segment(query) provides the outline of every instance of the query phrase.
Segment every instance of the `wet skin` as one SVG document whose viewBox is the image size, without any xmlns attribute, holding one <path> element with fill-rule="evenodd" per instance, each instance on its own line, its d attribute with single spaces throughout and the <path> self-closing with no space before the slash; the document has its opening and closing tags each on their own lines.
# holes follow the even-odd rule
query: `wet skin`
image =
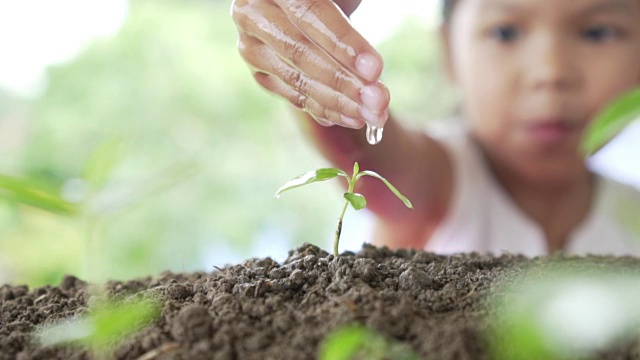
<svg viewBox="0 0 640 360">
<path fill-rule="evenodd" d="M 363 37 L 352 28 L 339 6 L 351 13 L 359 5 L 359 1 L 344 1 L 335 3 L 331 1 L 277 0 L 270 1 L 236 0 L 232 6 L 232 15 L 239 29 L 240 36 L 238 46 L 245 61 L 252 66 L 254 77 L 258 83 L 268 90 L 287 99 L 298 108 L 303 109 L 319 123 L 327 126 L 336 124 L 351 128 L 361 128 L 366 122 L 379 127 L 383 126 L 388 116 L 389 93 L 387 88 L 378 81 L 383 66 L 381 56 Z"/>
<path fill-rule="evenodd" d="M 447 72 L 461 93 L 465 117 L 496 178 L 524 213 L 545 231 L 550 249 L 561 248 L 570 233 L 588 214 L 593 184 L 583 158 L 576 152 L 584 129 L 598 111 L 617 96 L 640 84 L 640 0 L 460 0 L 449 22 L 442 27 Z M 358 7 L 360 1 L 298 0 L 234 0 L 231 13 L 239 29 L 239 49 L 260 85 L 305 111 L 300 113 L 302 118 L 312 117 L 320 126 L 308 124 L 308 132 L 322 153 L 337 166 L 348 169 L 356 159 L 364 167 L 383 174 L 413 201 L 416 210 L 408 211 L 373 184 L 364 184 L 362 191 L 379 220 L 378 236 L 394 247 L 421 247 L 446 214 L 452 194 L 452 165 L 442 145 L 422 133 L 407 129 L 388 115 L 389 92 L 379 79 L 383 64 L 380 55 L 351 26 L 346 17 Z M 385 137 L 379 146 L 367 146 L 363 133 L 348 129 L 360 129 L 366 123 L 385 126 Z"/>
</svg>

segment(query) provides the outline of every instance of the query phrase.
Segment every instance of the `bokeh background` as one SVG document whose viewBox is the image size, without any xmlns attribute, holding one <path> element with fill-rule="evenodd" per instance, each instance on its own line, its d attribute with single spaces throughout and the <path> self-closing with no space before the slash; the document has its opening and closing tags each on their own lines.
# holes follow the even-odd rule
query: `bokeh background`
<svg viewBox="0 0 640 360">
<path fill-rule="evenodd" d="M 256 256 L 269 256 L 282 261 L 290 248 L 305 241 L 329 248 L 341 202 L 339 183 L 320 184 L 273 199 L 274 192 L 281 184 L 304 171 L 328 165 L 311 147 L 293 119 L 288 106 L 256 86 L 235 48 L 237 35 L 229 14 L 231 0 L 27 0 L 0 4 L 0 175 L 57 195 L 73 206 L 73 211 L 30 205 L 14 194 L 0 189 L 0 283 L 26 283 L 33 286 L 58 282 L 65 272 L 92 279 L 123 279 L 154 274 L 164 270 L 183 271 L 204 270 Z M 455 91 L 447 84 L 441 69 L 437 29 L 438 0 L 405 0 L 390 2 L 366 1 L 353 17 L 354 25 L 378 48 L 386 60 L 383 79 L 392 91 L 392 111 L 417 127 L 452 115 L 457 103 Z M 636 140 L 640 131 L 635 125 L 596 158 L 595 167 L 623 180 L 640 184 L 640 148 Z M 365 211 L 347 213 L 342 247 L 356 249 L 371 236 L 372 219 Z"/>
</svg>

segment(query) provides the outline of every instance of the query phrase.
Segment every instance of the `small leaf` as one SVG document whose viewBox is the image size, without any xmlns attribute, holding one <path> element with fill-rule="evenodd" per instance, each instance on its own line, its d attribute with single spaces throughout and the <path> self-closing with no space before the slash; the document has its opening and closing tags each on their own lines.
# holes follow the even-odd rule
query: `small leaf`
<svg viewBox="0 0 640 360">
<path fill-rule="evenodd" d="M 360 326 L 349 326 L 340 329 L 330 334 L 321 346 L 319 360 L 351 360 L 372 338 L 372 334 L 370 330 Z"/>
<path fill-rule="evenodd" d="M 28 205 L 62 215 L 72 215 L 78 212 L 78 205 L 65 200 L 52 188 L 44 184 L 28 179 L 9 176 L 0 174 L 0 196 L 9 200 Z"/>
<path fill-rule="evenodd" d="M 274 197 L 278 198 L 282 192 L 286 191 L 302 186 L 312 183 L 317 182 L 329 180 L 338 176 L 342 176 L 350 179 L 347 173 L 339 169 L 333 168 L 323 168 L 318 170 L 309 171 L 289 181 L 279 188 L 276 193 Z"/>
<path fill-rule="evenodd" d="M 366 170 L 359 173 L 356 178 L 356 182 L 361 176 L 369 176 L 377 178 L 385 183 L 390 190 L 409 208 L 413 209 L 412 202 L 403 195 L 387 180 L 376 172 Z"/>
<path fill-rule="evenodd" d="M 359 166 L 358 162 L 355 162 L 354 165 L 353 170 L 352 177 L 356 177 L 359 172 Z"/>
<path fill-rule="evenodd" d="M 360 194 L 356 193 L 344 193 L 344 198 L 352 205 L 355 210 L 359 210 L 365 208 L 366 206 L 366 200 L 364 196 Z"/>
<path fill-rule="evenodd" d="M 587 130 L 582 145 L 581 149 L 584 154 L 589 155 L 593 154 L 619 133 L 629 124 L 640 117 L 640 87 L 625 94 L 606 107 L 603 111 L 598 114 Z"/>
</svg>

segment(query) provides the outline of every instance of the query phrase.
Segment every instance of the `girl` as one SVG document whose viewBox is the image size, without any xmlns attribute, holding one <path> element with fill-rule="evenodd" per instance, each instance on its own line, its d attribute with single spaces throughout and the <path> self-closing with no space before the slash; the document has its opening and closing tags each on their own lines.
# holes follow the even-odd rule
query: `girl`
<svg viewBox="0 0 640 360">
<path fill-rule="evenodd" d="M 235 0 L 231 12 L 239 30 L 239 51 L 252 68 L 255 80 L 264 88 L 294 104 L 319 150 L 336 166 L 349 169 L 358 160 L 362 168 L 376 171 L 385 176 L 413 201 L 415 210 L 408 210 L 377 182 L 365 182 L 360 190 L 378 219 L 376 242 L 394 247 L 422 248 L 439 253 L 470 251 L 498 253 L 504 251 L 534 256 L 561 250 L 573 254 L 640 254 L 640 241 L 617 215 L 621 200 L 640 210 L 640 193 L 635 189 L 592 174 L 577 150 L 585 129 L 595 114 L 614 98 L 640 84 L 640 0 L 445 0 L 441 33 L 447 73 L 462 95 L 462 127 L 439 133 L 412 131 L 388 114 L 389 92 L 379 79 L 384 61 L 368 42 L 352 28 L 347 18 L 359 5 L 359 0 Z M 366 143 L 362 128 L 366 124 L 384 128 L 384 140 L 374 147 Z"/>
</svg>

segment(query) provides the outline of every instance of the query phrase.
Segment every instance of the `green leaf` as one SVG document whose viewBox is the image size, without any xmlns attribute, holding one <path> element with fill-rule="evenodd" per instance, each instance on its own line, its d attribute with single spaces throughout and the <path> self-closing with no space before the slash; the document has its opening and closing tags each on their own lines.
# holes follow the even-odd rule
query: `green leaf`
<svg viewBox="0 0 640 360">
<path fill-rule="evenodd" d="M 89 337 L 89 344 L 96 349 L 106 349 L 116 341 L 129 335 L 147 325 L 159 315 L 159 308 L 157 304 L 149 301 L 140 301 L 131 303 L 110 303 L 96 310 L 91 316 L 93 322 L 94 330 L 93 334 Z"/>
<path fill-rule="evenodd" d="M 360 194 L 356 193 L 344 193 L 344 198 L 352 205 L 355 210 L 359 210 L 365 208 L 366 206 L 366 200 L 364 196 Z"/>
<path fill-rule="evenodd" d="M 358 162 L 354 162 L 354 164 L 352 176 L 355 177 L 356 177 L 359 172 L 359 166 Z"/>
<path fill-rule="evenodd" d="M 369 176 L 377 178 L 385 183 L 390 190 L 409 208 L 413 209 L 412 202 L 403 195 L 387 180 L 376 172 L 366 170 L 359 173 L 356 178 L 356 182 L 361 176 Z"/>
<path fill-rule="evenodd" d="M 598 114 L 589 127 L 583 140 L 581 149 L 584 154 L 589 155 L 593 154 L 619 133 L 629 124 L 640 117 L 640 88 L 638 88 L 623 95 L 605 108 L 602 112 Z"/>
<path fill-rule="evenodd" d="M 0 196 L 12 201 L 28 205 L 62 215 L 72 215 L 78 211 L 78 206 L 65 200 L 53 189 L 45 185 L 29 179 L 19 178 L 0 174 Z"/>
<path fill-rule="evenodd" d="M 353 357 L 362 348 L 372 339 L 372 333 L 367 329 L 361 326 L 347 326 L 332 333 L 326 338 L 321 347 L 319 359 L 322 360 L 351 360 Z"/>
<path fill-rule="evenodd" d="M 348 325 L 333 332 L 325 339 L 320 348 L 319 360 L 338 360 L 369 359 L 376 360 L 387 359 L 410 360 L 418 360 L 418 356 L 406 345 L 395 340 L 386 338 L 367 328 L 359 325 Z"/>
<path fill-rule="evenodd" d="M 123 137 L 116 137 L 107 140 L 98 146 L 92 153 L 85 165 L 83 178 L 95 188 L 99 188 L 105 185 L 111 175 L 116 167 L 123 159 L 126 154 L 126 143 Z"/>
<path fill-rule="evenodd" d="M 276 199 L 280 196 L 282 192 L 286 191 L 309 184 L 316 182 L 324 181 L 332 179 L 339 176 L 342 176 L 349 179 L 348 174 L 342 170 L 334 168 L 322 168 L 304 173 L 286 183 L 278 189 L 275 195 Z"/>
<path fill-rule="evenodd" d="M 41 329 L 37 335 L 39 343 L 44 346 L 57 345 L 71 343 L 81 344 L 90 347 L 94 352 L 104 353 L 119 340 L 139 330 L 157 317 L 160 312 L 159 306 L 156 302 L 145 300 L 128 303 L 118 303 L 110 302 L 104 303 L 93 309 L 89 315 L 69 320 L 64 320 L 47 326 Z"/>
</svg>

